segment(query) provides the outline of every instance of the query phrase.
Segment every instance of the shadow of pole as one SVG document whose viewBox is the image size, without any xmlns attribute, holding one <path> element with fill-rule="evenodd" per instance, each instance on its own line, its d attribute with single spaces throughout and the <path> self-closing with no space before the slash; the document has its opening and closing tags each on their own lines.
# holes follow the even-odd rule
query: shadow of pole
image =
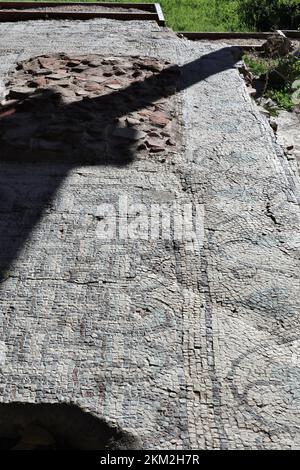
<svg viewBox="0 0 300 470">
<path fill-rule="evenodd" d="M 60 186 L 70 171 L 84 165 L 96 165 L 125 166 L 130 164 L 138 151 L 138 145 L 134 135 L 121 137 L 113 134 L 118 119 L 130 113 L 142 110 L 161 98 L 167 98 L 194 85 L 199 82 L 233 67 L 240 58 L 240 50 L 235 47 L 225 47 L 182 66 L 170 66 L 142 80 L 136 80 L 127 87 L 96 98 L 84 98 L 79 102 L 63 104 L 58 93 L 50 89 L 35 92 L 29 99 L 24 98 L 13 104 L 0 108 L 0 160 L 1 164 L 0 189 L 0 283 L 10 276 L 8 270 L 21 251 L 34 228 L 39 222 L 45 210 L 49 208 Z M 40 146 L 42 138 L 54 126 L 58 136 L 65 128 L 67 122 L 67 130 L 60 144 L 46 149 Z M 83 144 L 82 140 L 87 126 L 93 143 L 94 138 L 94 150 Z M 20 130 L 24 133 L 21 145 L 14 141 L 14 133 L 17 129 L 19 136 Z M 109 144 L 103 132 L 104 128 L 109 134 Z M 39 135 L 40 139 L 32 140 L 32 134 Z M 43 123 L 40 122 L 40 113 L 43 117 Z M 11 139 L 3 139 L 8 135 Z"/>
</svg>

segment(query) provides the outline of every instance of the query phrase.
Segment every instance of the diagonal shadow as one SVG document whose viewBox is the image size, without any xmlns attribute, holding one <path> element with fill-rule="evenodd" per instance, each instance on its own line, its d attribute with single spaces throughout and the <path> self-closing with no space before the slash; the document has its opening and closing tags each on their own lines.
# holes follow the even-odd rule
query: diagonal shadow
<svg viewBox="0 0 300 470">
<path fill-rule="evenodd" d="M 0 183 L 0 283 L 9 276 L 8 270 L 26 243 L 33 229 L 37 225 L 46 209 L 50 207 L 60 186 L 70 171 L 83 165 L 129 166 L 139 151 L 138 142 L 134 135 L 134 130 L 130 130 L 131 135 L 120 136 L 120 132 L 115 130 L 118 119 L 130 113 L 142 110 L 162 98 L 167 98 L 199 82 L 233 67 L 240 58 L 240 49 L 233 47 L 225 47 L 182 66 L 170 66 L 143 79 L 135 81 L 127 87 L 96 98 L 86 98 L 79 102 L 65 104 L 61 100 L 61 96 L 54 90 L 38 90 L 28 99 L 21 99 L 15 104 L 0 108 L 0 162 L 1 166 Z M 32 140 L 33 133 L 43 135 L 50 131 L 56 133 L 57 140 L 64 128 L 63 142 L 44 148 L 43 139 Z M 87 128 L 90 136 L 90 145 L 82 141 Z M 109 133 L 109 145 L 103 133 L 103 128 Z M 41 114 L 43 118 L 43 125 L 39 126 Z M 17 145 L 21 134 L 21 144 Z M 4 139 L 9 134 L 10 140 Z M 16 140 L 13 136 L 17 130 Z"/>
</svg>

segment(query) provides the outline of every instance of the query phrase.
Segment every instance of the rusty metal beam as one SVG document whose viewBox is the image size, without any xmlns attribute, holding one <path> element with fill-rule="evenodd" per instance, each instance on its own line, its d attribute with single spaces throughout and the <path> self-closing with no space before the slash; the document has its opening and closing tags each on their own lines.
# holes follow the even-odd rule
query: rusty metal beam
<svg viewBox="0 0 300 470">
<path fill-rule="evenodd" d="M 0 8 L 9 9 L 23 9 L 43 7 L 71 6 L 78 6 L 78 5 L 87 7 L 88 6 L 101 6 L 109 8 L 113 8 L 120 7 L 128 9 L 129 8 L 141 9 L 147 11 L 156 12 L 155 3 L 124 3 L 120 4 L 116 3 L 96 2 L 57 2 L 51 1 L 53 2 L 0 2 Z"/>
<path fill-rule="evenodd" d="M 300 41 L 300 31 L 298 30 L 282 30 L 282 31 L 285 35 L 287 37 L 291 39 L 299 39 Z"/>
<path fill-rule="evenodd" d="M 15 11 L 0 11 L 0 22 L 11 22 L 42 19 L 62 19 L 85 20 L 96 18 L 105 18 L 125 21 L 134 20 L 149 20 L 158 21 L 156 13 L 144 12 L 146 13 L 130 13 L 114 12 L 116 13 L 108 12 L 74 12 L 70 11 L 66 12 L 60 11 L 43 11 L 33 10 L 21 11 L 23 10 Z"/>
<path fill-rule="evenodd" d="M 228 39 L 266 39 L 275 33 L 269 32 L 180 32 L 177 34 L 189 38 L 187 39 L 196 40 L 207 39 L 211 40 Z"/>
<path fill-rule="evenodd" d="M 211 40 L 228 39 L 260 39 L 265 40 L 269 37 L 277 33 L 278 35 L 278 31 L 274 31 L 272 32 L 179 32 L 176 34 L 186 37 L 191 40 L 198 40 L 207 39 Z M 282 30 L 281 32 L 288 38 L 300 39 L 300 31 L 296 30 Z"/>
<path fill-rule="evenodd" d="M 10 22 L 31 20 L 40 19 L 66 19 L 85 20 L 95 18 L 104 18 L 120 20 L 140 20 L 144 21 L 150 20 L 155 21 L 161 26 L 165 26 L 165 19 L 160 4 L 156 3 L 147 4 L 145 3 L 115 3 L 93 2 L 91 3 L 79 2 L 0 2 L 0 22 Z M 63 11 L 63 7 L 68 6 L 85 6 L 86 11 L 73 11 L 70 9 Z M 140 11 L 112 11 L 117 7 L 127 10 L 133 8 Z M 98 11 L 99 5 L 109 9 L 104 11 Z M 49 11 L 42 10 L 46 7 L 56 7 Z M 93 10 L 94 5 L 98 8 Z"/>
</svg>

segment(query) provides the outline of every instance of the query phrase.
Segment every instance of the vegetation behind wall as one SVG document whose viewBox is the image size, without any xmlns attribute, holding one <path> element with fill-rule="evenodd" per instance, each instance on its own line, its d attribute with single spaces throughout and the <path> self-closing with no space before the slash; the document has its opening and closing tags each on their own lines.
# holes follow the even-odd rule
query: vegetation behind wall
<svg viewBox="0 0 300 470">
<path fill-rule="evenodd" d="M 300 0 L 239 0 L 238 13 L 241 23 L 242 23 L 256 30 L 263 31 L 269 31 L 277 29 L 300 29 Z"/>
</svg>

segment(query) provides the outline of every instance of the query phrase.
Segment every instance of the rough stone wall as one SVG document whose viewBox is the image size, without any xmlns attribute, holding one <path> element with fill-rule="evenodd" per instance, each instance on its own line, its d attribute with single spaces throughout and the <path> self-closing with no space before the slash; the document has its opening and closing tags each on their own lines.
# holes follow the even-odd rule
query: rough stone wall
<svg viewBox="0 0 300 470">
<path fill-rule="evenodd" d="M 174 449 L 211 448 L 243 449 L 300 448 L 299 384 L 300 380 L 299 351 L 299 239 L 298 182 L 294 178 L 287 161 L 275 144 L 271 129 L 252 103 L 234 64 L 237 60 L 233 49 L 220 44 L 190 43 L 151 23 L 120 23 L 104 20 L 94 20 L 86 22 L 48 21 L 1 24 L 0 72 L 3 81 L 18 61 L 42 54 L 57 52 L 148 56 L 168 60 L 182 66 L 182 91 L 172 96 L 182 131 L 172 161 L 137 160 L 124 167 L 85 165 L 70 169 L 67 164 L 1 162 L 1 238 L 21 236 L 27 239 L 9 269 L 2 273 L 1 294 L 1 363 L 0 392 L 2 401 L 55 402 L 72 402 L 141 437 L 144 448 Z M 115 203 L 124 195 L 133 203 L 178 205 L 180 211 L 187 202 L 204 209 L 204 246 L 195 247 L 192 240 L 177 242 L 170 240 L 130 240 L 103 242 L 97 236 L 97 209 L 102 202 Z"/>
</svg>

